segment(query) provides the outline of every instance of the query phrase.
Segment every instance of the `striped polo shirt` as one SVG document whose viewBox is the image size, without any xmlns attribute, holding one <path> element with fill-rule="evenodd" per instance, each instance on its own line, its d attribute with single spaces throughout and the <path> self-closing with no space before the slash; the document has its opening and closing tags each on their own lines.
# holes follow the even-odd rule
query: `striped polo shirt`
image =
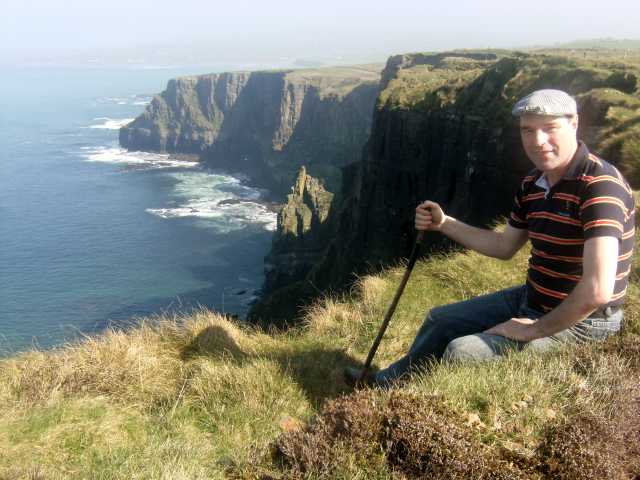
<svg viewBox="0 0 640 480">
<path fill-rule="evenodd" d="M 590 153 L 581 141 L 564 177 L 549 189 L 541 171 L 534 169 L 523 179 L 515 198 L 509 224 L 515 228 L 527 229 L 532 246 L 527 279 L 527 291 L 529 306 L 540 311 L 549 311 L 561 303 L 573 289 L 581 278 L 583 270 L 583 247 L 586 239 L 602 236 L 616 237 L 619 241 L 619 253 L 615 287 L 611 302 L 606 306 L 619 306 L 623 304 L 632 262 L 635 229 L 634 225 L 635 205 L 632 191 L 626 181 L 614 166 Z"/>
</svg>

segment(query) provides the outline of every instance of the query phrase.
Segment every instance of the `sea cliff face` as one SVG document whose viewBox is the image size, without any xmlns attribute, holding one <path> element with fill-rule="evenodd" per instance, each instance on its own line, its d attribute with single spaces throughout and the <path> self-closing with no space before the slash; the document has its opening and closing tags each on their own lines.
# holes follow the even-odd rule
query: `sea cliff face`
<svg viewBox="0 0 640 480">
<path fill-rule="evenodd" d="M 297 302 L 300 297 L 300 283 L 316 263 L 320 261 L 333 230 L 328 222 L 334 198 L 334 194 L 326 190 L 322 182 L 307 173 L 305 167 L 301 167 L 291 192 L 287 197 L 287 202 L 279 212 L 277 221 L 278 227 L 274 235 L 270 252 L 265 258 L 265 280 L 262 292 L 278 293 L 269 300 L 265 298 L 254 308 L 252 314 L 254 318 L 271 318 L 275 315 L 283 319 L 295 317 L 300 306 Z M 287 293 L 292 286 L 295 295 L 289 298 Z M 312 294 L 311 289 L 302 297 L 306 298 Z"/>
<path fill-rule="evenodd" d="M 379 80 L 380 66 L 308 70 L 223 73 L 180 78 L 169 81 L 166 90 L 154 98 L 144 113 L 120 130 L 120 142 L 123 147 L 134 150 L 200 154 L 202 160 L 209 165 L 247 174 L 258 184 L 281 194 L 287 193 L 299 167 L 306 164 L 308 170 L 336 185 L 340 182 L 340 167 L 360 159 L 362 146 L 368 137 Z"/>
<path fill-rule="evenodd" d="M 323 252 L 304 278 L 286 287 L 286 294 L 268 291 L 262 303 L 253 308 L 252 318 L 278 324 L 283 318 L 279 311 L 290 313 L 286 303 L 304 304 L 319 291 L 344 287 L 359 273 L 393 263 L 408 255 L 414 238 L 413 219 L 415 206 L 424 199 L 432 199 L 440 203 L 448 214 L 474 225 L 487 226 L 500 216 L 508 214 L 520 177 L 532 168 L 521 146 L 517 124 L 510 116 L 510 108 L 518 98 L 538 88 L 561 88 L 576 96 L 582 113 L 580 133 L 592 149 L 620 166 L 629 178 L 638 180 L 639 125 L 637 69 L 614 62 L 592 61 L 560 55 L 532 55 L 513 52 L 450 52 L 438 54 L 403 55 L 390 58 L 383 73 L 369 140 L 361 161 L 344 169 L 341 205 L 334 205 L 326 223 L 332 230 Z M 442 248 L 444 243 L 442 235 L 429 234 L 427 248 Z M 309 245 L 310 250 L 319 251 L 320 245 Z"/>
</svg>

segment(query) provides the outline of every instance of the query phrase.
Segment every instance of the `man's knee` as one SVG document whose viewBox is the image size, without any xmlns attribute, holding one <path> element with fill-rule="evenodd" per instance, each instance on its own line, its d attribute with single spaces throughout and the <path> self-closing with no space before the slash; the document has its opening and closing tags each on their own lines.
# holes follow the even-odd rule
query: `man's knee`
<svg viewBox="0 0 640 480">
<path fill-rule="evenodd" d="M 443 355 L 443 360 L 450 362 L 461 362 L 476 361 L 478 356 L 478 349 L 482 350 L 483 348 L 476 335 L 469 335 L 467 336 L 459 337 L 449 342 Z"/>
<path fill-rule="evenodd" d="M 518 347 L 514 342 L 502 337 L 496 335 L 480 334 L 476 334 L 456 338 L 447 345 L 442 360 L 452 362 L 465 362 L 491 360 L 496 359 L 510 349 Z"/>
</svg>

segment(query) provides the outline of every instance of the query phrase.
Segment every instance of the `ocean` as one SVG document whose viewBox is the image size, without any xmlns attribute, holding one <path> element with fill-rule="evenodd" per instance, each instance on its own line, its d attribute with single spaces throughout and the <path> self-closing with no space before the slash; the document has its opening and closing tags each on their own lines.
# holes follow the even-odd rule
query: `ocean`
<svg viewBox="0 0 640 480">
<path fill-rule="evenodd" d="M 201 306 L 242 317 L 247 312 L 263 281 L 263 259 L 270 245 L 277 218 L 260 201 L 264 192 L 248 186 L 238 174 L 205 169 L 196 162 L 177 161 L 166 155 L 121 150 L 118 144 L 118 128 L 143 112 L 152 95 L 164 89 L 168 79 L 184 74 L 209 73 L 214 69 L 30 67 L 0 70 L 0 319 L 0 356 L 32 348 L 50 348 L 109 327 L 134 324 L 141 317 L 186 312 Z"/>
</svg>

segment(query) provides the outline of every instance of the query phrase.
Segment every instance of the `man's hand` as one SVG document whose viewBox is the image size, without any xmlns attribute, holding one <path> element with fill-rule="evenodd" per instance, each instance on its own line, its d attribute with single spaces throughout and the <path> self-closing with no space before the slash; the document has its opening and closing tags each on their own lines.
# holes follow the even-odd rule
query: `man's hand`
<svg viewBox="0 0 640 480">
<path fill-rule="evenodd" d="M 441 208 L 437 203 L 430 201 L 425 201 L 416 207 L 415 224 L 416 230 L 423 231 L 440 231 L 446 219 L 446 216 Z"/>
<path fill-rule="evenodd" d="M 484 333 L 503 336 L 510 339 L 524 342 L 528 342 L 537 338 L 538 338 L 537 331 L 535 327 L 536 322 L 538 321 L 527 318 L 513 318 L 505 322 L 499 324 L 485 331 Z"/>
</svg>

